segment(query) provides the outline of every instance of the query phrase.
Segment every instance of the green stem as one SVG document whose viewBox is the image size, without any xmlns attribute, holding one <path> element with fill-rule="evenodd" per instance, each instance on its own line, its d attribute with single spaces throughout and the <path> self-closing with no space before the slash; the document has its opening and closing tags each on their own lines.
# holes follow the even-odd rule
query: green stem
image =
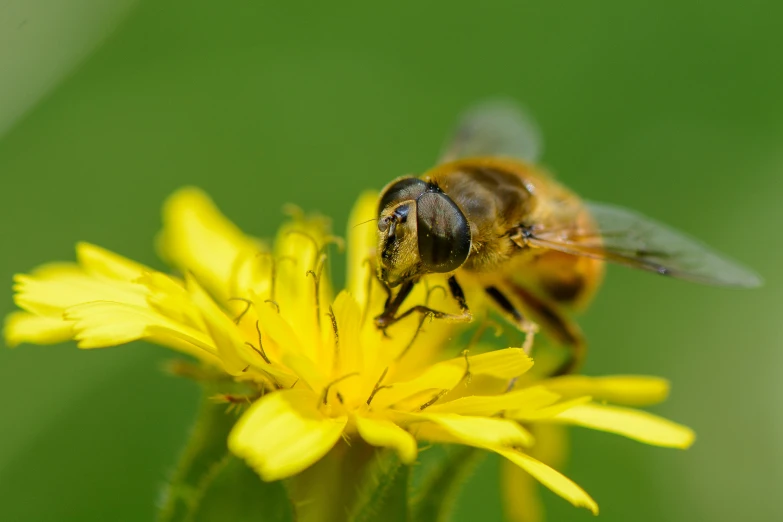
<svg viewBox="0 0 783 522">
<path fill-rule="evenodd" d="M 451 518 L 460 489 L 482 459 L 487 455 L 487 451 L 467 446 L 454 446 L 446 457 L 433 468 L 424 480 L 413 503 L 413 522 L 447 522 Z"/>
<path fill-rule="evenodd" d="M 217 404 L 210 399 L 216 392 L 214 385 L 204 384 L 200 408 L 186 446 L 165 490 L 158 515 L 157 522 L 181 522 L 185 520 L 197 498 L 199 486 L 204 478 L 227 454 L 227 437 L 237 419 L 234 414 L 227 412 L 227 404 Z"/>
</svg>

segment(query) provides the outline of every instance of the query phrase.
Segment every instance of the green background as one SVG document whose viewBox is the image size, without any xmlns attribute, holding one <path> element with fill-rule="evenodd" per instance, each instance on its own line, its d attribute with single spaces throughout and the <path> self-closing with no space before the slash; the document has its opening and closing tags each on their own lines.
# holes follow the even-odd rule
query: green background
<svg viewBox="0 0 783 522">
<path fill-rule="evenodd" d="M 0 194 L 0 279 L 6 281 L 0 312 L 12 310 L 11 276 L 49 260 L 73 258 L 73 243 L 85 239 L 160 268 L 153 246 L 162 200 L 176 188 L 191 183 L 207 190 L 229 216 L 250 232 L 269 237 L 280 222 L 283 201 L 332 214 L 336 230 L 343 231 L 350 205 L 360 191 L 430 166 L 458 111 L 479 98 L 500 94 L 520 98 L 538 118 L 546 140 L 545 163 L 584 197 L 621 204 L 674 224 L 757 269 L 766 279 L 766 287 L 751 291 L 715 290 L 615 268 L 582 323 L 593 347 L 585 370 L 589 374 L 638 373 L 662 375 L 674 381 L 672 398 L 655 411 L 694 427 L 700 438 L 688 452 L 651 448 L 607 434 L 575 430 L 569 474 L 598 500 L 603 521 L 762 521 L 783 519 L 780 495 L 783 473 L 781 269 L 781 174 L 783 170 L 783 3 L 771 1 L 545 2 L 359 2 L 165 1 L 119 2 L 32 0 L 0 3 Z M 121 348 L 80 353 L 72 344 L 0 351 L 0 519 L 10 521 L 70 520 L 123 521 L 150 520 L 161 487 L 194 416 L 198 392 L 194 384 L 165 376 L 157 369 L 171 352 L 139 343 Z M 499 519 L 496 461 L 488 460 L 459 505 L 459 520 Z M 592 516 L 546 494 L 551 520 L 590 520 Z"/>
</svg>

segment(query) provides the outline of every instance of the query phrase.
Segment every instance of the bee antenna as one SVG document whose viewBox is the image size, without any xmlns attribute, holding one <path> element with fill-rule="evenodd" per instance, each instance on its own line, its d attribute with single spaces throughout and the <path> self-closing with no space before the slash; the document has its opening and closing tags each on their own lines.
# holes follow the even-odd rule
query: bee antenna
<svg viewBox="0 0 783 522">
<path fill-rule="evenodd" d="M 362 225 L 367 224 L 376 220 L 377 219 L 373 218 L 366 221 L 361 222 L 355 225 L 353 228 L 356 228 Z"/>
</svg>

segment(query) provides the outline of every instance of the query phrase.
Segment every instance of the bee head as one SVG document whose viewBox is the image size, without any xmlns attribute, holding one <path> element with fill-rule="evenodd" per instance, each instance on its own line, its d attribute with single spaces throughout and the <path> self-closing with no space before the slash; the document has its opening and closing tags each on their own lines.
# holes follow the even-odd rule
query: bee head
<svg viewBox="0 0 783 522">
<path fill-rule="evenodd" d="M 471 242 L 470 226 L 465 216 L 453 201 L 434 184 L 414 177 L 397 179 L 386 187 L 382 193 L 378 210 L 378 261 L 379 277 L 390 286 L 394 287 L 407 280 L 413 279 L 428 273 L 446 273 L 457 269 L 465 262 L 470 252 Z"/>
</svg>

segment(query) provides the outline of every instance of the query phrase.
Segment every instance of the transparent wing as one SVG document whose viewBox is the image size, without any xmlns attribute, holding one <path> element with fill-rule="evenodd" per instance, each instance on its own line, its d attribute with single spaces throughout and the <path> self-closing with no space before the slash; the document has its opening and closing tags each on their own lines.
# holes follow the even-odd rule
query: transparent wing
<svg viewBox="0 0 783 522">
<path fill-rule="evenodd" d="M 454 133 L 447 142 L 440 158 L 441 163 L 463 158 L 484 156 L 517 158 L 534 163 L 540 158 L 543 146 L 538 125 L 522 108 L 511 100 L 501 99 L 492 99 L 480 103 L 468 109 L 461 117 Z"/>
<path fill-rule="evenodd" d="M 598 228 L 587 230 L 574 226 L 533 229 L 530 240 L 532 244 L 577 255 L 595 258 L 699 283 L 719 286 L 754 287 L 762 284 L 762 280 L 757 274 L 690 237 L 642 215 L 626 209 L 606 204 L 588 202 L 587 206 Z"/>
</svg>

